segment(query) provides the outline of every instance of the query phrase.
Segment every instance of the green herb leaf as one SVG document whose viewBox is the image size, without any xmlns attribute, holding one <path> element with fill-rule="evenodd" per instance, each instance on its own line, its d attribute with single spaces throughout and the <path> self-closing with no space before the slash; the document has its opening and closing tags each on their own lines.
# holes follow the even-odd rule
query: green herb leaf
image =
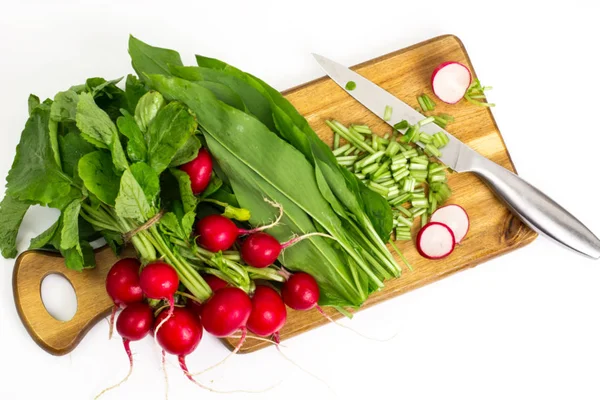
<svg viewBox="0 0 600 400">
<path fill-rule="evenodd" d="M 144 74 L 169 74 L 169 65 L 179 66 L 183 65 L 180 56 L 176 51 L 151 46 L 130 35 L 129 44 L 129 51 L 132 61 L 133 68 L 141 78 L 145 80 Z"/>
<path fill-rule="evenodd" d="M 115 203 L 115 209 L 118 216 L 124 218 L 134 219 L 143 223 L 150 217 L 151 208 L 143 188 L 140 185 L 130 170 L 126 170 L 121 177 L 119 191 Z"/>
<path fill-rule="evenodd" d="M 7 194 L 19 200 L 44 205 L 62 203 L 65 198 L 72 198 L 71 185 L 71 179 L 61 171 L 55 160 L 49 133 L 50 107 L 46 105 L 40 105 L 34 109 L 22 133 L 13 164 L 7 178 Z"/>
<path fill-rule="evenodd" d="M 77 109 L 77 104 L 79 100 L 78 94 L 72 90 L 69 90 L 64 92 L 59 92 L 55 97 L 51 107 L 51 112 L 50 116 L 52 120 L 60 122 L 63 121 L 75 121 Z"/>
<path fill-rule="evenodd" d="M 183 231 L 185 237 L 188 238 L 190 237 L 192 233 L 196 215 L 195 211 L 191 211 L 186 213 L 182 219 L 181 224 Z"/>
<path fill-rule="evenodd" d="M 173 101 L 162 109 L 160 111 L 150 126 L 148 133 L 148 158 L 150 166 L 159 174 L 169 166 L 173 157 L 195 132 L 197 127 L 197 123 L 194 117 L 182 103 Z"/>
<path fill-rule="evenodd" d="M 92 96 L 86 93 L 82 93 L 79 97 L 79 101 L 77 105 L 77 113 L 76 118 L 77 126 L 80 130 L 83 137 L 97 147 L 111 150 L 113 162 L 118 171 L 122 171 L 128 167 L 128 163 L 121 145 L 117 129 L 115 125 L 107 114 L 101 108 L 96 105 Z"/>
<path fill-rule="evenodd" d="M 79 160 L 78 167 L 79 175 L 83 181 L 86 188 L 103 202 L 109 205 L 115 205 L 115 200 L 119 191 L 119 177 L 115 172 L 110 154 L 104 151 L 96 151 L 85 155 Z"/>
<path fill-rule="evenodd" d="M 136 180 L 142 188 L 145 194 L 149 204 L 153 205 L 158 194 L 160 189 L 159 184 L 159 176 L 148 164 L 141 162 L 138 163 L 134 164 L 130 167 L 131 172 Z"/>
<path fill-rule="evenodd" d="M 67 206 L 63 212 L 62 217 L 62 222 L 60 246 L 62 250 L 70 249 L 79 246 L 79 230 L 78 219 L 81 206 L 81 200 L 75 200 Z"/>
<path fill-rule="evenodd" d="M 122 116 L 117 119 L 117 125 L 119 130 L 124 136 L 128 138 L 127 149 L 127 154 L 130 159 L 135 162 L 138 161 L 146 161 L 147 155 L 147 145 L 144 136 L 134 118 L 129 114 Z"/>
<path fill-rule="evenodd" d="M 31 115 L 34 109 L 40 105 L 40 101 L 39 97 L 31 93 L 28 99 L 28 113 L 31 117 Z"/>
<path fill-rule="evenodd" d="M 40 249 L 46 247 L 53 242 L 57 232 L 60 232 L 62 217 L 59 217 L 59 219 L 45 231 L 36 237 L 31 239 L 29 249 Z"/>
<path fill-rule="evenodd" d="M 31 205 L 18 200 L 9 195 L 6 195 L 0 204 L 0 249 L 4 258 L 14 258 L 17 254 L 16 241 L 19 229 L 25 214 Z"/>
<path fill-rule="evenodd" d="M 78 165 L 79 161 L 84 155 L 94 151 L 95 147 L 88 142 L 84 140 L 80 134 L 74 132 L 70 132 L 65 135 L 58 136 L 59 149 L 62 156 L 62 168 L 65 174 L 66 174 L 73 178 L 76 182 L 80 179 L 78 173 Z"/>
<path fill-rule="evenodd" d="M 135 110 L 140 98 L 148 92 L 143 82 L 138 79 L 135 75 L 129 74 L 127 77 L 126 81 L 125 96 L 127 100 L 128 108 L 129 113 L 134 114 Z"/>
<path fill-rule="evenodd" d="M 179 166 L 191 161 L 197 157 L 199 151 L 202 146 L 200 139 L 196 136 L 192 135 L 183 146 L 179 148 L 173 157 L 169 166 L 174 167 Z"/>
<path fill-rule="evenodd" d="M 101 234 L 116 255 L 120 255 L 124 244 L 123 238 L 121 234 L 113 231 L 103 230 Z"/>
<path fill-rule="evenodd" d="M 139 127 L 142 132 L 146 132 L 150 125 L 158 114 L 161 109 L 166 105 L 166 103 L 162 95 L 158 92 L 154 91 L 150 91 L 140 98 L 135 110 L 134 118 Z"/>
<path fill-rule="evenodd" d="M 195 210 L 197 205 L 198 199 L 194 195 L 191 188 L 191 181 L 189 176 L 186 172 L 173 168 L 169 170 L 178 183 L 180 196 L 183 206 L 184 214 Z"/>
</svg>

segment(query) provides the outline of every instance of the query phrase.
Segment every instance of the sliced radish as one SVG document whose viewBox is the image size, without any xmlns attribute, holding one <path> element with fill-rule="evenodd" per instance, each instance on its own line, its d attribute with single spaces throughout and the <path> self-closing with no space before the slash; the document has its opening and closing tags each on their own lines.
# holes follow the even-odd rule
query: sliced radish
<svg viewBox="0 0 600 400">
<path fill-rule="evenodd" d="M 457 244 L 458 244 L 465 238 L 470 226 L 470 221 L 468 215 L 462 206 L 454 204 L 450 204 L 436 210 L 432 215 L 430 219 L 431 222 L 439 222 L 448 226 L 452 230 Z"/>
<path fill-rule="evenodd" d="M 464 96 L 471 83 L 471 74 L 468 68 L 463 64 L 453 61 L 441 63 L 433 72 L 431 82 L 432 88 L 436 96 L 445 103 L 454 104 L 461 100 Z"/>
<path fill-rule="evenodd" d="M 451 230 L 447 225 L 437 222 L 428 222 L 419 232 L 416 242 L 419 253 L 424 257 L 430 259 L 440 259 L 449 255 L 453 250 L 455 246 L 455 240 L 454 235 Z"/>
</svg>

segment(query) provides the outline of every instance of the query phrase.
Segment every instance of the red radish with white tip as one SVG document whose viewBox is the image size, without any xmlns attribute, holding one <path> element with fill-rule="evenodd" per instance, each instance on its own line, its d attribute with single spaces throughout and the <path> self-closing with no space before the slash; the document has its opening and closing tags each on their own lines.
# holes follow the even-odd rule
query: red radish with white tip
<svg viewBox="0 0 600 400">
<path fill-rule="evenodd" d="M 457 244 L 461 243 L 468 231 L 470 226 L 470 221 L 467 213 L 462 206 L 454 204 L 449 204 L 438 209 L 433 213 L 430 219 L 431 222 L 439 222 L 445 224 L 452 230 Z"/>
<path fill-rule="evenodd" d="M 420 230 L 416 240 L 417 251 L 424 257 L 430 259 L 440 259 L 449 255 L 453 250 L 456 244 L 453 232 L 447 225 L 437 222 L 429 222 Z"/>
<path fill-rule="evenodd" d="M 140 263 L 137 259 L 131 258 L 124 258 L 116 262 L 110 269 L 105 282 L 107 292 L 115 304 L 112 311 L 110 319 L 109 340 L 112 336 L 112 334 L 116 312 L 119 307 L 124 307 L 129 304 L 143 301 L 143 292 L 140 284 L 139 275 Z"/>
<path fill-rule="evenodd" d="M 467 67 L 459 62 L 449 61 L 441 64 L 433 71 L 431 79 L 431 84 L 433 91 L 438 98 L 442 101 L 449 104 L 454 104 L 458 102 L 463 98 L 471 83 L 471 73 Z"/>
<path fill-rule="evenodd" d="M 206 149 L 201 149 L 195 159 L 179 167 L 180 169 L 188 174 L 190 178 L 192 191 L 196 195 L 204 191 L 210 182 L 213 168 L 212 159 L 210 155 Z"/>
<path fill-rule="evenodd" d="M 115 385 L 105 389 L 94 398 L 96 399 L 108 391 L 113 389 L 126 382 L 131 375 L 133 368 L 133 359 L 130 347 L 130 341 L 138 341 L 146 337 L 151 330 L 154 318 L 152 308 L 146 303 L 140 302 L 130 304 L 126 306 L 117 319 L 116 326 L 118 332 L 122 338 L 124 347 L 129 360 L 130 369 L 127 375 L 122 381 Z"/>
</svg>

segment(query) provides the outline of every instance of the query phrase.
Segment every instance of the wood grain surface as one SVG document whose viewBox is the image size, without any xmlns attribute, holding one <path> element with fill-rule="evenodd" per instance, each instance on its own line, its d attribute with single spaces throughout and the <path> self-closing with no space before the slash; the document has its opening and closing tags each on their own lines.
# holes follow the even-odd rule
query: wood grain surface
<svg viewBox="0 0 600 400">
<path fill-rule="evenodd" d="M 112 304 L 104 289 L 104 278 L 116 258 L 108 247 L 96 252 L 97 269 L 79 273 L 67 270 L 61 257 L 53 254 L 34 251 L 24 252 L 16 261 L 13 276 L 14 299 L 20 316 L 31 337 L 44 349 L 57 356 L 70 352 L 97 321 L 108 314 Z M 470 217 L 471 227 L 467 236 L 449 257 L 437 261 L 427 260 L 418 255 L 413 242 L 397 242 L 400 248 L 413 266 L 413 271 L 405 268 L 401 276 L 387 282 L 383 290 L 372 295 L 363 306 L 368 307 L 516 249 L 533 241 L 537 235 L 509 212 L 506 208 L 480 180 L 471 174 L 451 174 L 449 181 L 453 194 L 448 203 L 458 203 L 466 209 Z M 417 96 L 426 92 L 437 104 L 435 112 L 452 114 L 456 121 L 447 127 L 448 131 L 483 155 L 512 171 L 515 169 L 490 110 L 462 101 L 455 105 L 444 105 L 434 96 L 429 85 L 430 74 L 439 63 L 452 60 L 461 62 L 474 71 L 465 49 L 457 37 L 446 34 L 353 67 L 356 71 L 414 107 L 418 107 Z M 391 130 L 386 124 L 352 98 L 328 78 L 323 78 L 284 92 L 286 96 L 305 117 L 323 140 L 331 144 L 333 134 L 325 124 L 326 119 L 336 119 L 345 124 L 356 123 L 369 125 L 377 133 L 383 135 Z M 40 289 L 43 278 L 52 273 L 62 274 L 73 284 L 78 300 L 78 309 L 73 319 L 67 322 L 58 321 L 49 315 L 42 303 Z M 280 333 L 281 341 L 329 322 L 316 311 L 298 312 L 288 309 L 288 321 Z M 241 352 L 255 351 L 270 344 L 249 338 Z M 326 308 L 326 312 L 334 319 L 342 318 L 341 314 Z M 229 348 L 237 344 L 237 339 L 224 339 Z"/>
</svg>

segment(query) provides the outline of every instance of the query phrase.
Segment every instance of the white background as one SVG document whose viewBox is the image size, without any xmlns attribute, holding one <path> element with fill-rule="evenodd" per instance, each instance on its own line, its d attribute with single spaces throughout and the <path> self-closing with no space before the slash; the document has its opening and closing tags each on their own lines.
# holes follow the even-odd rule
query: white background
<svg viewBox="0 0 600 400">
<path fill-rule="evenodd" d="M 0 16 L 0 153 L 0 175 L 6 176 L 27 112 L 27 96 L 31 91 L 44 99 L 91 76 L 120 77 L 131 70 L 126 49 L 129 32 L 154 45 L 176 48 L 190 64 L 195 52 L 217 57 L 259 76 L 282 90 L 323 75 L 309 54 L 315 52 L 352 65 L 441 34 L 454 33 L 463 40 L 483 84 L 495 86 L 488 98 L 499 105 L 493 111 L 519 172 L 581 218 L 594 232 L 600 232 L 600 210 L 598 206 L 598 157 L 600 146 L 597 99 L 600 27 L 598 1 L 525 2 L 490 1 L 363 1 L 356 5 L 346 1 L 145 1 L 63 2 L 2 1 Z M 384 338 L 398 332 L 396 339 L 383 343 L 366 340 L 335 326 L 326 326 L 286 342 L 286 354 L 330 384 L 339 398 L 470 399 L 600 399 L 600 325 L 598 315 L 600 300 L 600 265 L 559 248 L 541 238 L 525 248 L 358 314 L 350 325 L 364 333 Z M 13 260 L 2 260 L 0 267 L 0 399 L 90 399 L 103 388 L 121 379 L 128 367 L 119 339 L 107 340 L 107 323 L 99 323 L 72 354 L 59 358 L 46 354 L 30 339 L 17 316 L 12 298 L 11 277 Z M 273 348 L 249 355 L 238 356 L 203 380 L 220 389 L 259 389 L 284 380 L 277 388 L 260 395 L 236 394 L 232 398 L 334 398 L 326 386 L 285 362 Z M 134 344 L 136 367 L 130 381 L 105 399 L 164 399 L 164 384 L 157 355 L 150 340 Z M 208 334 L 188 362 L 192 371 L 205 368 L 228 354 L 225 348 Z M 185 380 L 177 369 L 170 366 L 170 398 L 230 398 L 203 391 Z M 31 237 L 46 228 L 54 218 L 46 211 L 36 210 L 28 215 L 18 241 L 23 250 Z"/>
</svg>

